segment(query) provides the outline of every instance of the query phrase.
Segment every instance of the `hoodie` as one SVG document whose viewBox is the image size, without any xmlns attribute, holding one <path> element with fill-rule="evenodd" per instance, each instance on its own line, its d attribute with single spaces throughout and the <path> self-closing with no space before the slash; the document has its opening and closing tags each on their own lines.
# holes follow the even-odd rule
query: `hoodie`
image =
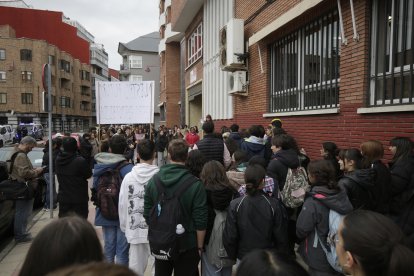
<svg viewBox="0 0 414 276">
<path fill-rule="evenodd" d="M 339 181 L 338 184 L 341 188 L 345 190 L 350 201 L 354 209 L 360 209 L 371 210 L 375 211 L 375 200 L 373 192 L 374 188 L 375 171 L 372 169 L 360 169 L 345 174 Z"/>
<path fill-rule="evenodd" d="M 147 163 L 139 163 L 132 168 L 131 172 L 125 176 L 122 182 L 119 198 L 119 218 L 121 230 L 125 233 L 128 243 L 133 244 L 148 243 L 148 226 L 143 215 L 144 207 L 144 200 L 145 188 L 148 182 L 159 170 L 158 166 L 146 164 Z"/>
<path fill-rule="evenodd" d="M 344 190 L 337 191 L 328 189 L 326 186 L 312 186 L 311 191 L 307 194 L 301 211 L 298 217 L 296 227 L 296 233 L 297 237 L 300 241 L 299 249 L 299 253 L 302 257 L 308 266 L 317 271 L 326 272 L 335 274 L 335 272 L 328 262 L 325 254 L 319 242 L 314 248 L 315 234 L 315 229 L 318 233 L 318 237 L 323 241 L 326 240 L 329 230 L 329 214 L 330 208 L 342 215 L 352 212 L 353 208 Z"/>
<path fill-rule="evenodd" d="M 266 146 L 265 148 L 266 141 L 262 138 L 254 136 L 251 136 L 240 143 L 240 149 L 245 151 L 247 154 L 248 161 L 252 157 L 257 155 L 266 158 Z"/>
<path fill-rule="evenodd" d="M 267 168 L 267 175 L 275 179 L 279 186 L 280 191 L 282 191 L 285 184 L 288 168 L 296 168 L 300 166 L 300 161 L 298 155 L 295 150 L 291 149 L 286 150 L 280 150 L 274 154 L 274 159 L 270 161 L 270 162 Z"/>
<path fill-rule="evenodd" d="M 206 230 L 207 226 L 207 211 L 206 192 L 201 182 L 202 181 L 196 181 L 185 191 L 179 199 L 185 215 L 184 218 L 183 225 L 187 234 L 182 244 L 182 250 L 192 249 L 197 247 L 196 230 Z M 158 175 L 165 186 L 167 194 L 173 193 L 180 185 L 187 178 L 191 175 L 190 171 L 183 165 L 179 164 L 166 164 L 160 168 Z M 158 198 L 158 191 L 152 177 L 145 189 L 144 202 L 144 216 L 147 222 L 152 208 L 156 203 Z"/>
<path fill-rule="evenodd" d="M 93 180 L 93 188 L 97 189 L 99 177 L 106 171 L 109 169 L 114 169 L 121 162 L 126 161 L 125 157 L 121 154 L 115 154 L 106 152 L 102 152 L 95 155 L 95 159 L 96 163 L 94 167 Z M 109 220 L 105 218 L 101 215 L 100 208 L 96 206 L 95 221 L 95 226 L 119 226 L 119 220 Z M 121 178 L 124 178 L 126 174 L 130 172 L 133 166 L 132 164 L 127 164 L 129 165 L 124 166 L 120 171 Z M 122 183 L 121 188 L 122 190 Z"/>
</svg>

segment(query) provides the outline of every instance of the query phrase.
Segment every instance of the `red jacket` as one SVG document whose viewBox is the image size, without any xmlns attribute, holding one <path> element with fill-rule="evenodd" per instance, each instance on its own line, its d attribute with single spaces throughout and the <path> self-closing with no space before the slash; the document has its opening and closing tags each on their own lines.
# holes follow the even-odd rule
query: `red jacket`
<svg viewBox="0 0 414 276">
<path fill-rule="evenodd" d="M 197 133 L 193 133 L 189 132 L 186 136 L 185 139 L 187 142 L 188 144 L 189 142 L 190 147 L 194 147 L 192 146 L 200 140 L 200 139 L 199 135 Z"/>
</svg>

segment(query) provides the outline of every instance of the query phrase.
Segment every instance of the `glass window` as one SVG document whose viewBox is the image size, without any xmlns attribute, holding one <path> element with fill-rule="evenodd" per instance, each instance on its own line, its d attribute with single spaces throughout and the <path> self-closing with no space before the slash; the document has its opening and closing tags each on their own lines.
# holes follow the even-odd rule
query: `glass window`
<svg viewBox="0 0 414 276">
<path fill-rule="evenodd" d="M 4 71 L 0 71 L 0 81 L 5 81 L 6 79 L 6 72 Z"/>
<path fill-rule="evenodd" d="M 59 67 L 61 70 L 66 72 L 69 73 L 71 72 L 71 67 L 70 62 L 69 62 L 65 60 L 60 60 Z"/>
<path fill-rule="evenodd" d="M 203 48 L 202 33 L 202 24 L 200 24 L 191 35 L 188 39 L 187 45 L 188 57 L 188 66 L 189 66 L 199 59 L 202 55 Z"/>
<path fill-rule="evenodd" d="M 33 104 L 33 94 L 31 93 L 22 93 L 21 96 L 21 103 L 24 104 Z"/>
<path fill-rule="evenodd" d="M 0 60 L 5 60 L 6 56 L 6 50 L 4 49 L 0 49 Z"/>
<path fill-rule="evenodd" d="M 71 101 L 70 97 L 67 97 L 63 96 L 61 97 L 60 98 L 60 106 L 63 108 L 70 108 L 71 106 Z"/>
<path fill-rule="evenodd" d="M 21 73 L 22 77 L 22 81 L 32 81 L 32 72 L 30 71 L 22 71 Z"/>
<path fill-rule="evenodd" d="M 0 93 L 0 104 L 6 104 L 7 102 L 7 93 Z"/>
<path fill-rule="evenodd" d="M 130 75 L 130 80 L 128 81 L 135 82 L 142 82 L 143 80 L 143 79 L 142 75 Z"/>
<path fill-rule="evenodd" d="M 272 44 L 270 52 L 271 73 L 270 94 L 270 112 L 283 112 L 305 110 L 310 110 L 332 108 L 338 105 L 340 49 L 341 43 L 340 39 L 339 22 L 337 11 L 335 10 L 321 17 L 298 30 L 288 35 Z"/>
<path fill-rule="evenodd" d="M 129 64 L 130 68 L 142 68 L 142 56 L 129 56 Z"/>
<path fill-rule="evenodd" d="M 369 105 L 374 106 L 397 104 L 408 104 L 413 103 L 414 99 L 413 86 L 414 88 L 414 76 L 413 71 L 414 58 L 412 48 L 414 36 L 413 35 L 413 17 L 414 1 L 408 0 L 380 0 L 372 2 L 371 56 L 370 73 Z"/>
<path fill-rule="evenodd" d="M 21 49 L 20 52 L 20 56 L 21 60 L 30 61 L 32 60 L 32 50 L 28 49 Z"/>
<path fill-rule="evenodd" d="M 48 58 L 48 62 L 49 64 L 54 66 L 55 64 L 55 56 L 51 55 L 49 55 Z"/>
</svg>

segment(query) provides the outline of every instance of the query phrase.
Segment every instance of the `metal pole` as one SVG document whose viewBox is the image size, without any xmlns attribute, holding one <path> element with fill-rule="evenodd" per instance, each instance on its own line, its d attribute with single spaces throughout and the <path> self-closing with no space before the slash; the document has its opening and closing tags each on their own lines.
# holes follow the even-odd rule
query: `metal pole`
<svg viewBox="0 0 414 276">
<path fill-rule="evenodd" d="M 48 104 L 48 119 L 49 131 L 48 135 L 49 143 L 49 184 L 49 197 L 50 199 L 49 204 L 50 218 L 53 218 L 53 205 L 54 200 L 53 196 L 54 186 L 54 181 L 53 166 L 54 168 L 53 160 L 52 131 L 52 109 L 53 105 L 52 103 L 51 82 L 51 68 L 50 64 L 47 64 L 47 82 Z"/>
</svg>

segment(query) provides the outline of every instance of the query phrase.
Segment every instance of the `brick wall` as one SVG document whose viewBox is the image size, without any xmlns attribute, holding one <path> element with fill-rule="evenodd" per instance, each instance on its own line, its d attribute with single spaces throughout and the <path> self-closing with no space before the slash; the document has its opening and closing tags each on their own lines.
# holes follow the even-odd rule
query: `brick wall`
<svg viewBox="0 0 414 276">
<path fill-rule="evenodd" d="M 180 100 L 180 72 L 179 68 L 180 60 L 180 44 L 177 42 L 174 42 L 166 44 L 165 59 L 165 67 L 161 69 L 165 70 L 166 82 L 166 86 L 163 91 L 165 92 L 165 98 L 167 103 L 166 110 L 166 126 L 171 127 L 180 122 L 180 111 L 178 103 Z"/>
</svg>

